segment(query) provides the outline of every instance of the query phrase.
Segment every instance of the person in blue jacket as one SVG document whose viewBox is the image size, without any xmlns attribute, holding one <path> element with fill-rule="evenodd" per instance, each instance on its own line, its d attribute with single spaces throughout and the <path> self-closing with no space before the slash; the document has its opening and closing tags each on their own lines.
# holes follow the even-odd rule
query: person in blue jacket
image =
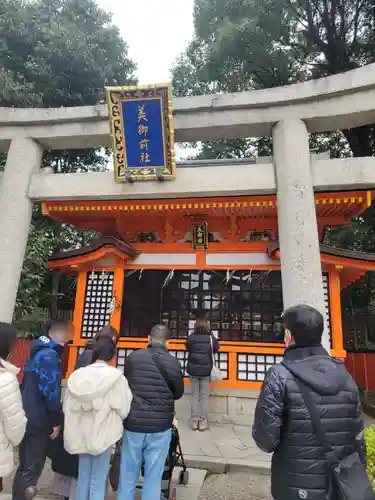
<svg viewBox="0 0 375 500">
<path fill-rule="evenodd" d="M 47 447 L 49 439 L 55 439 L 59 435 L 62 414 L 61 399 L 61 384 L 60 355 L 68 336 L 68 325 L 66 321 L 57 320 L 48 322 L 46 329 L 46 334 L 34 341 L 31 347 L 30 354 L 25 364 L 21 389 L 24 410 L 27 418 L 27 423 L 25 436 L 19 447 L 19 453 L 20 463 L 14 479 L 12 500 L 32 500 L 36 494 L 36 486 L 42 473 L 47 455 Z"/>
</svg>

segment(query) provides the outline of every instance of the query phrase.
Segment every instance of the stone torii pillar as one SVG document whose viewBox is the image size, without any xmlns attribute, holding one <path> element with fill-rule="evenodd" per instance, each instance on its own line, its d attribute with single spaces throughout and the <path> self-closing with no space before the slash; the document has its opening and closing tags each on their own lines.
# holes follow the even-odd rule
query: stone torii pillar
<svg viewBox="0 0 375 500">
<path fill-rule="evenodd" d="M 12 139 L 8 153 L 5 170 L 0 189 L 0 279 L 1 289 L 0 312 L 0 321 L 11 322 L 13 315 L 21 272 L 29 233 L 33 205 L 28 196 L 28 191 L 31 173 L 40 169 L 43 151 L 42 147 L 31 138 L 17 138 Z"/>
<path fill-rule="evenodd" d="M 273 153 L 276 175 L 280 250 L 283 296 L 284 308 L 303 303 L 308 304 L 318 309 L 324 315 L 325 307 L 318 232 L 309 151 L 308 133 L 305 123 L 299 119 L 286 119 L 276 124 L 273 128 Z M 323 345 L 329 351 L 331 345 L 326 327 L 323 337 Z"/>
</svg>

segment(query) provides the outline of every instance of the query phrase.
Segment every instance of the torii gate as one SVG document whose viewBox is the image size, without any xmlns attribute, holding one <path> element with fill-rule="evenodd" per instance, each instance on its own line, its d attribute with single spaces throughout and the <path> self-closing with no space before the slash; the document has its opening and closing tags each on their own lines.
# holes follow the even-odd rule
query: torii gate
<svg viewBox="0 0 375 500">
<path fill-rule="evenodd" d="M 197 141 L 246 137 L 273 136 L 274 157 L 258 161 L 226 161 L 210 162 L 216 168 L 191 168 L 191 166 L 207 166 L 204 162 L 180 163 L 176 181 L 172 183 L 149 182 L 130 185 L 116 184 L 112 172 L 53 175 L 40 169 L 43 150 L 110 146 L 109 125 L 107 111 L 105 105 L 47 109 L 26 109 L 0 108 L 0 150 L 8 153 L 0 188 L 0 276 L 3 293 L 0 303 L 0 320 L 11 322 L 25 251 L 34 201 L 91 200 L 96 199 L 115 200 L 150 199 L 214 196 L 277 194 L 280 249 L 284 306 L 305 302 L 324 310 L 324 297 L 317 225 L 314 201 L 314 191 L 357 190 L 372 189 L 375 184 L 375 158 L 357 158 L 334 160 L 309 154 L 308 133 L 346 129 L 375 122 L 375 64 L 345 73 L 294 85 L 264 90 L 220 95 L 177 98 L 173 101 L 176 141 Z"/>
</svg>

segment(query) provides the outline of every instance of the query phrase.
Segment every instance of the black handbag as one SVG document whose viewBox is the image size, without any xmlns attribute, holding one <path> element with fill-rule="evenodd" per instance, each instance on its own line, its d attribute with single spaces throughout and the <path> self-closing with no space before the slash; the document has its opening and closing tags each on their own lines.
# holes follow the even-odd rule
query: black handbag
<svg viewBox="0 0 375 500">
<path fill-rule="evenodd" d="M 116 445 L 115 452 L 111 459 L 109 473 L 109 481 L 113 491 L 117 492 L 119 487 L 120 475 L 121 452 L 122 446 L 122 439 Z"/>
<path fill-rule="evenodd" d="M 306 406 L 311 417 L 313 428 L 319 444 L 323 448 L 324 454 L 329 472 L 330 488 L 330 494 L 328 498 L 334 500 L 374 500 L 375 496 L 365 466 L 361 461 L 358 453 L 355 452 L 341 459 L 335 456 L 335 452 L 330 444 L 322 424 L 316 407 L 310 393 L 309 389 L 302 380 L 297 377 L 289 370 L 287 364 L 281 363 L 292 375 L 297 384 L 302 395 Z"/>
</svg>

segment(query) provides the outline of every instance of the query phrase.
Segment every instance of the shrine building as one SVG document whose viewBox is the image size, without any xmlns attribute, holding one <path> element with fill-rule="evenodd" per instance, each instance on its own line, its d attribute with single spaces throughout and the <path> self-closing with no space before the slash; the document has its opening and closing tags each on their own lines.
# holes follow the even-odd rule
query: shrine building
<svg viewBox="0 0 375 500">
<path fill-rule="evenodd" d="M 50 267 L 78 275 L 74 316 L 75 336 L 70 358 L 71 370 L 84 344 L 103 326 L 109 323 L 120 332 L 116 364 L 122 368 L 129 352 L 146 346 L 148 333 L 155 323 L 167 324 L 173 334 L 168 348 L 180 361 L 184 369 L 186 365 L 185 341 L 193 326 L 196 312 L 204 310 L 210 320 L 213 333 L 220 339 L 221 348 L 216 359 L 225 379 L 216 386 L 224 388 L 259 389 L 267 368 L 280 361 L 284 351 L 282 322 L 283 298 L 277 216 L 277 200 L 275 196 L 236 196 L 231 197 L 114 201 L 45 202 L 43 206 L 45 215 L 80 228 L 94 229 L 102 235 L 95 245 L 54 255 L 50 260 Z M 320 255 L 324 294 L 324 308 L 326 331 L 332 356 L 343 359 L 345 355 L 341 320 L 340 291 L 360 278 L 368 270 L 375 270 L 375 256 L 336 249 L 320 244 Z M 372 191 L 321 193 L 314 195 L 319 237 L 322 242 L 325 227 L 346 223 L 363 212 L 372 204 Z"/>
<path fill-rule="evenodd" d="M 345 359 L 340 298 L 341 291 L 360 279 L 368 271 L 375 271 L 375 256 L 326 246 L 324 236 L 327 228 L 347 224 L 370 208 L 375 196 L 375 157 L 333 159 L 309 150 L 309 133 L 352 129 L 375 122 L 375 63 L 349 72 L 278 88 L 229 94 L 172 98 L 170 84 L 106 89 L 107 105 L 49 109 L 24 109 L 0 108 L 0 152 L 6 154 L 6 167 L 0 174 L 0 275 L 5 292 L 0 303 L 0 321 L 12 321 L 34 204 L 40 202 L 44 215 L 74 227 L 97 231 L 98 237 L 91 245 L 51 256 L 49 266 L 75 276 L 77 281 L 74 315 L 74 339 L 69 352 L 69 370 L 73 370 L 78 354 L 102 326 L 109 324 L 121 332 L 114 364 L 122 368 L 130 352 L 146 346 L 148 333 L 154 324 L 164 323 L 171 329 L 170 352 L 186 367 L 185 341 L 193 329 L 196 312 L 205 310 L 221 346 L 216 359 L 225 379 L 214 385 L 210 418 L 247 424 L 267 369 L 280 361 L 284 353 L 282 312 L 292 305 L 307 303 L 321 311 L 326 321 L 322 344 L 336 358 Z M 253 137 L 272 137 L 272 157 L 183 162 L 176 165 L 174 143 L 226 140 Z M 102 148 L 113 148 L 113 171 L 97 172 L 55 173 L 51 166 L 42 169 L 44 151 Z"/>
</svg>

